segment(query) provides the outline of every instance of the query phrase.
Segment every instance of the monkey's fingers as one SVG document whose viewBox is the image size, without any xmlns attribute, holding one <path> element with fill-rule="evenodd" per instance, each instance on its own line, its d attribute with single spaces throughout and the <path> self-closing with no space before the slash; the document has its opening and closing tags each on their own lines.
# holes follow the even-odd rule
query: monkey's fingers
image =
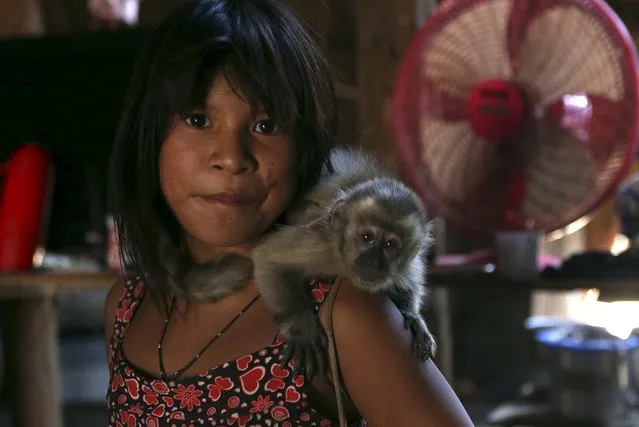
<svg viewBox="0 0 639 427">
<path fill-rule="evenodd" d="M 318 374 L 325 375 L 327 371 L 328 365 L 328 351 L 329 343 L 327 334 L 322 334 L 320 339 L 318 340 L 318 344 L 315 350 L 315 356 L 317 360 L 317 370 Z"/>
<path fill-rule="evenodd" d="M 305 376 L 305 367 L 308 363 L 306 357 L 306 353 L 304 344 L 297 341 L 290 341 L 285 344 L 286 346 L 283 351 L 283 355 L 282 364 L 286 367 L 290 361 L 294 361 L 293 370 L 293 376 L 301 375 Z"/>
<path fill-rule="evenodd" d="M 403 316 L 404 318 L 404 328 L 411 330 L 412 330 L 416 322 L 416 319 L 412 316 L 404 314 Z"/>
<path fill-rule="evenodd" d="M 412 350 L 420 361 L 425 361 L 434 356 L 436 345 L 434 338 L 424 323 L 418 322 L 414 322 L 411 328 L 412 334 Z"/>
<path fill-rule="evenodd" d="M 303 367 L 304 371 L 304 375 L 307 383 L 310 383 L 316 374 L 316 362 L 315 358 L 314 349 L 312 345 L 303 347 L 305 362 Z"/>
<path fill-rule="evenodd" d="M 326 352 L 328 351 L 329 343 L 328 335 L 326 333 L 322 327 L 321 334 L 320 332 L 318 340 L 319 344 L 319 348 L 323 351 Z"/>
<path fill-rule="evenodd" d="M 291 357 L 295 360 L 295 366 L 293 371 L 293 375 L 296 376 L 300 375 L 304 376 L 306 381 L 309 382 L 312 377 L 312 375 L 309 379 L 307 367 L 309 364 L 307 357 L 306 347 L 303 343 L 297 342 L 295 344 L 291 343 L 289 352 Z"/>
<path fill-rule="evenodd" d="M 431 351 L 431 347 L 428 342 L 421 339 L 413 338 L 412 343 L 412 350 L 416 357 L 422 362 L 428 360 L 432 355 Z"/>
<path fill-rule="evenodd" d="M 283 333 L 286 339 L 286 347 L 284 351 L 284 357 L 283 361 L 287 363 L 291 359 L 295 359 L 294 375 L 303 375 L 308 382 L 318 373 L 323 373 L 326 368 L 326 362 L 328 342 L 328 338 L 324 329 L 317 316 L 312 311 L 299 313 L 294 317 L 281 322 Z"/>
<path fill-rule="evenodd" d="M 290 344 L 292 343 L 287 342 L 284 344 L 284 348 L 282 351 L 282 358 L 281 362 L 282 366 L 288 366 L 292 359 L 293 360 L 295 361 L 295 365 L 293 366 L 294 370 L 294 372 L 298 369 L 298 365 L 299 365 L 298 361 L 294 356 L 294 346 Z"/>
<path fill-rule="evenodd" d="M 316 363 L 315 363 L 317 371 L 317 374 L 321 375 L 325 375 L 327 372 L 328 362 L 328 358 L 327 353 L 324 349 L 320 348 L 318 348 L 315 355 L 316 359 Z"/>
<path fill-rule="evenodd" d="M 306 348 L 306 352 L 305 356 L 306 360 L 306 369 L 309 380 L 315 375 L 322 375 L 326 374 L 326 370 L 328 363 L 328 337 L 323 328 L 319 327 L 313 340 L 311 340 Z"/>
<path fill-rule="evenodd" d="M 307 369 L 312 368 L 308 376 L 311 377 L 314 375 L 326 375 L 328 370 L 329 361 L 328 356 L 328 340 L 325 336 L 320 340 L 307 350 L 311 352 L 307 354 L 308 365 Z"/>
<path fill-rule="evenodd" d="M 311 381 L 318 372 L 318 368 L 321 368 L 321 362 L 317 359 L 318 353 L 316 348 L 312 343 L 300 342 L 298 341 L 289 343 L 284 355 L 283 362 L 287 363 L 291 359 L 295 361 L 293 369 L 293 375 L 295 376 L 302 375 L 307 383 Z"/>
</svg>

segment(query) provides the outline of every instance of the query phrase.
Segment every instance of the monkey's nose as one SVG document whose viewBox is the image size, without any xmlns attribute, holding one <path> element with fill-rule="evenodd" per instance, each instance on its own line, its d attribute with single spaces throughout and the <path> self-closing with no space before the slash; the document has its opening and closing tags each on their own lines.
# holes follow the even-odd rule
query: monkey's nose
<svg viewBox="0 0 639 427">
<path fill-rule="evenodd" d="M 384 280 L 388 272 L 385 263 L 381 262 L 371 257 L 361 257 L 356 261 L 355 269 L 357 273 L 361 280 L 369 282 L 374 281 Z"/>
</svg>

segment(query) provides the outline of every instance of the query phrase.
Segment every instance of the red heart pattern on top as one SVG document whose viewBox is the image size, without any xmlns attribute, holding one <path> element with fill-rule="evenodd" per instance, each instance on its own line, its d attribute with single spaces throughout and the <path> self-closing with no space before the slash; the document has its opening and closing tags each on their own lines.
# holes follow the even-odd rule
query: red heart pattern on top
<svg viewBox="0 0 639 427">
<path fill-rule="evenodd" d="M 285 378 L 289 376 L 289 372 L 288 370 L 283 368 L 280 364 L 273 364 L 271 367 L 271 374 L 276 377 L 279 378 Z"/>
<path fill-rule="evenodd" d="M 222 390 L 229 390 L 233 388 L 233 383 L 231 379 L 229 378 L 221 377 L 217 377 L 216 376 L 214 381 L 216 386 L 217 386 Z"/>
<path fill-rule="evenodd" d="M 244 374 L 241 375 L 240 378 L 242 389 L 245 394 L 252 395 L 258 390 L 259 383 L 264 377 L 266 370 L 264 366 L 256 366 Z"/>
<path fill-rule="evenodd" d="M 111 380 L 107 394 L 109 413 L 109 425 L 154 427 L 173 424 L 233 426 L 247 426 L 254 425 L 290 427 L 299 423 L 306 425 L 328 426 L 333 424 L 312 407 L 304 390 L 305 381 L 302 375 L 293 375 L 291 368 L 295 366 L 294 360 L 287 366 L 282 365 L 281 358 L 285 340 L 279 335 L 270 345 L 252 353 L 220 364 L 214 369 L 198 373 L 190 377 L 169 382 L 141 375 L 138 371 L 127 364 L 127 360 L 121 353 L 119 340 L 123 339 L 127 323 L 133 312 L 124 314 L 116 322 L 114 336 L 116 341 L 111 348 Z M 323 301 L 330 290 L 330 284 L 315 283 L 311 289 L 316 301 Z M 140 300 L 130 289 L 123 294 L 128 302 L 119 308 L 124 310 L 140 306 Z M 317 313 L 322 302 L 317 302 L 314 307 Z M 366 426 L 361 420 L 357 427 Z"/>
<path fill-rule="evenodd" d="M 271 378 L 266 382 L 265 386 L 265 390 L 271 392 L 278 391 L 276 390 L 282 389 L 286 386 L 285 385 L 284 381 L 278 378 Z"/>
<path fill-rule="evenodd" d="M 241 371 L 245 371 L 248 367 L 250 363 L 253 359 L 253 355 L 247 355 L 237 359 L 236 363 L 237 369 Z"/>
<path fill-rule="evenodd" d="M 305 381 L 304 377 L 303 375 L 299 375 L 295 377 L 293 381 L 294 383 L 297 387 L 301 387 L 304 385 Z"/>
<path fill-rule="evenodd" d="M 152 415 L 156 417 L 160 418 L 164 416 L 166 407 L 164 404 L 160 404 L 152 411 Z"/>
<path fill-rule="evenodd" d="M 133 379 L 126 379 L 125 381 L 128 393 L 133 399 L 138 399 L 139 397 L 139 383 Z"/>
<path fill-rule="evenodd" d="M 300 400 L 301 396 L 294 386 L 288 386 L 286 390 L 285 398 L 286 402 L 296 403 Z"/>
</svg>

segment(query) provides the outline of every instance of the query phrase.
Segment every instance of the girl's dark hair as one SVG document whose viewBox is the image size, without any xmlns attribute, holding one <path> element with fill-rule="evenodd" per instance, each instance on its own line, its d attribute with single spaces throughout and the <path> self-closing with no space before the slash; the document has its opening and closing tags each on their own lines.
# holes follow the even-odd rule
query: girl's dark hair
<svg viewBox="0 0 639 427">
<path fill-rule="evenodd" d="M 317 183 L 323 165 L 330 168 L 329 155 L 335 136 L 337 124 L 335 96 L 328 65 L 318 48 L 294 13 L 278 0 L 196 0 L 187 2 L 169 16 L 150 36 L 137 59 L 118 129 L 111 159 L 109 175 L 110 204 L 123 258 L 135 272 L 145 279 L 146 284 L 158 303 L 163 305 L 167 298 L 164 269 L 159 258 L 158 237 L 161 231 L 176 239 L 179 234 L 179 225 L 167 206 L 161 191 L 159 177 L 159 152 L 175 116 L 203 107 L 212 79 L 221 72 L 226 74 L 237 93 L 245 98 L 252 108 L 263 107 L 269 116 L 294 135 L 297 197 Z"/>
</svg>

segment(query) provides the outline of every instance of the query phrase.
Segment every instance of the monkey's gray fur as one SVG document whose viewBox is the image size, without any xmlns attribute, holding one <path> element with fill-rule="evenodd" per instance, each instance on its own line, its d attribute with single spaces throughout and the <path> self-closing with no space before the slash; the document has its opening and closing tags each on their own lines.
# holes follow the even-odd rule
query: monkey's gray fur
<svg viewBox="0 0 639 427">
<path fill-rule="evenodd" d="M 197 300 L 217 299 L 245 285 L 252 272 L 265 304 L 273 314 L 287 343 L 283 363 L 295 358 L 297 372 L 303 369 L 309 381 L 317 372 L 325 372 L 327 340 L 325 332 L 313 308 L 313 302 L 307 283 L 311 279 L 347 278 L 357 287 L 365 291 L 386 293 L 397 306 L 413 336 L 413 351 L 421 361 L 432 357 L 436 349 L 435 341 L 421 315 L 426 293 L 426 255 L 431 243 L 431 224 L 427 221 L 422 202 L 416 194 L 398 180 L 382 171 L 372 156 L 354 150 L 336 149 L 330 154 L 334 172 L 324 174 L 319 184 L 290 212 L 285 225 L 280 225 L 265 236 L 252 252 L 252 260 L 237 254 L 229 254 L 218 260 L 184 269 L 170 250 L 165 251 L 163 257 L 171 276 L 168 284 L 182 296 Z"/>
<path fill-rule="evenodd" d="M 167 272 L 166 283 L 175 297 L 195 301 L 206 301 L 217 300 L 244 286 L 252 276 L 253 264 L 252 260 L 244 255 L 233 253 L 227 253 L 214 260 L 199 264 L 187 263 L 188 258 L 177 249 L 166 235 L 162 234 L 160 238 L 160 258 Z"/>
<path fill-rule="evenodd" d="M 292 357 L 296 359 L 296 370 L 301 365 L 308 379 L 325 369 L 327 340 L 324 330 L 312 308 L 311 294 L 304 284 L 308 279 L 337 277 L 348 278 L 356 287 L 369 292 L 382 292 L 388 294 L 405 319 L 405 325 L 413 334 L 413 350 L 422 361 L 433 356 L 436 348 L 435 341 L 421 315 L 426 293 L 426 255 L 431 242 L 431 224 L 427 221 L 423 205 L 419 197 L 402 183 L 383 172 L 371 156 L 353 150 L 337 149 L 332 152 L 331 159 L 335 174 L 326 174 L 320 184 L 310 191 L 302 204 L 291 213 L 288 224 L 267 235 L 253 251 L 254 276 L 266 305 L 273 312 L 288 345 L 283 362 Z M 393 242 L 397 246 L 382 248 L 387 242 Z"/>
</svg>

